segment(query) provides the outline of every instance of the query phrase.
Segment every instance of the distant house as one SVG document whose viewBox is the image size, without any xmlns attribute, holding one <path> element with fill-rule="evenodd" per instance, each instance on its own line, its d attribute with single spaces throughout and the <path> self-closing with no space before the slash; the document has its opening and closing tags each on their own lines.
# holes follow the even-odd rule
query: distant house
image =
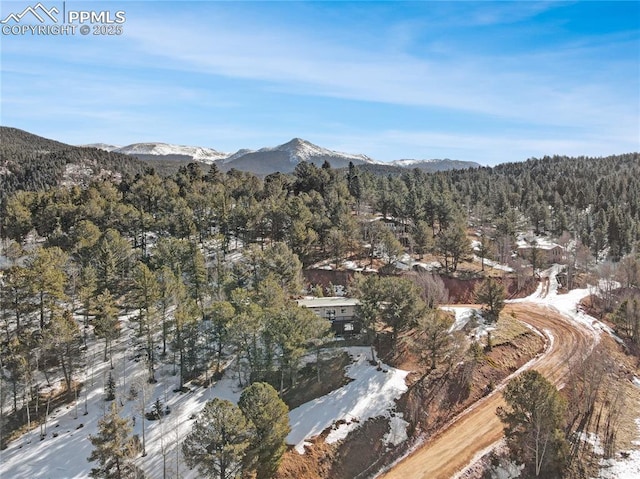
<svg viewBox="0 0 640 479">
<path fill-rule="evenodd" d="M 369 229 L 367 225 L 374 222 L 382 222 L 387 229 L 391 231 L 404 247 L 409 246 L 410 240 L 411 224 L 408 222 L 401 221 L 397 219 L 388 217 L 377 216 L 365 221 L 363 227 L 363 237 L 365 241 L 369 241 Z"/>
<path fill-rule="evenodd" d="M 518 247 L 518 254 L 522 257 L 527 259 L 531 258 L 532 251 L 534 248 L 538 250 L 542 261 L 546 263 L 558 263 L 564 258 L 565 252 L 563 247 L 557 244 L 549 243 L 544 243 L 540 244 L 520 244 Z"/>
<path fill-rule="evenodd" d="M 297 300 L 298 305 L 308 308 L 317 315 L 330 321 L 332 326 L 332 329 L 336 335 L 346 336 L 360 333 L 361 329 L 361 325 L 356 317 L 359 300 L 354 298 L 336 297 L 324 297 L 320 298 L 312 297 Z"/>
</svg>

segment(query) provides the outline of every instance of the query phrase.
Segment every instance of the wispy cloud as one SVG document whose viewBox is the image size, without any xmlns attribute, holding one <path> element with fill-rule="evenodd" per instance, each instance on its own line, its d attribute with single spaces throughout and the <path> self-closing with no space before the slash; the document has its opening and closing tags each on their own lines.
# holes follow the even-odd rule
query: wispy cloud
<svg viewBox="0 0 640 479">
<path fill-rule="evenodd" d="M 270 145 L 301 135 L 335 149 L 364 153 L 379 159 L 446 156 L 492 163 L 554 153 L 601 154 L 639 149 L 640 83 L 638 28 L 611 28 L 585 33 L 569 29 L 570 10 L 585 6 L 552 2 L 445 2 L 396 4 L 268 3 L 252 4 L 213 2 L 160 2 L 152 8 L 144 3 L 128 3 L 125 35 L 118 38 L 2 39 L 2 117 L 26 128 L 42 127 L 59 139 L 77 142 L 106 141 L 121 143 L 154 139 L 179 143 L 196 143 L 225 150 Z"/>
</svg>

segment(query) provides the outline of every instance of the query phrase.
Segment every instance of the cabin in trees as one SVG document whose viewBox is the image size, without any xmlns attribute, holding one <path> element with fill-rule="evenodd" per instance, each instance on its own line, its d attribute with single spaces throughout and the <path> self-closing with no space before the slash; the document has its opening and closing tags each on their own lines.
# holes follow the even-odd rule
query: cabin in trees
<svg viewBox="0 0 640 479">
<path fill-rule="evenodd" d="M 518 242 L 518 252 L 519 256 L 531 261 L 533 255 L 537 254 L 539 263 L 549 264 L 558 263 L 564 259 L 565 251 L 563 247 L 554 243 L 542 241 L 538 242 L 534 240 L 533 242 L 521 241 Z"/>
<path fill-rule="evenodd" d="M 378 222 L 388 229 L 403 246 L 407 247 L 410 243 L 411 224 L 407 221 L 402 221 L 391 217 L 377 216 L 365 221 L 363 228 L 363 236 L 365 241 L 371 241 L 370 226 L 373 223 Z"/>
<path fill-rule="evenodd" d="M 319 298 L 314 297 L 296 300 L 299 306 L 303 306 L 308 308 L 317 315 L 330 321 L 335 334 L 341 336 L 347 336 L 360 333 L 361 329 L 361 325 L 356 316 L 359 300 L 354 298 L 336 297 L 325 297 Z"/>
</svg>

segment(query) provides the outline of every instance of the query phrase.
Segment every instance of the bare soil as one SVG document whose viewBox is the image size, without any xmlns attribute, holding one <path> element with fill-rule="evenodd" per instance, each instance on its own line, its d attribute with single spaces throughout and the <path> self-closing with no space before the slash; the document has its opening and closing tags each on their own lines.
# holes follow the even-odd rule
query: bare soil
<svg viewBox="0 0 640 479">
<path fill-rule="evenodd" d="M 493 392 L 475 403 L 431 436 L 421 447 L 386 473 L 380 477 L 390 479 L 422 479 L 448 479 L 472 461 L 477 454 L 494 444 L 502 437 L 502 425 L 495 412 L 504 402 L 499 392 L 503 383 Z M 568 359 L 574 355 L 588 352 L 596 340 L 592 332 L 578 324 L 572 323 L 554 310 L 531 304 L 511 304 L 504 309 L 508 313 L 514 313 L 516 317 L 525 321 L 540 331 L 544 330 L 548 338 L 547 349 L 534 363 L 529 365 L 541 372 L 552 382 L 559 385 L 564 381 L 568 373 Z"/>
<path fill-rule="evenodd" d="M 539 353 L 545 347 L 543 338 L 522 325 L 507 314 L 499 323 L 500 334 L 495 335 L 495 345 L 491 350 L 487 350 L 472 371 L 462 365 L 451 368 L 444 365 L 433 371 L 428 371 L 407 348 L 401 348 L 392 356 L 384 357 L 385 362 L 412 372 L 407 379 L 409 390 L 399 401 L 397 408 L 411 425 L 408 432 L 413 437 L 435 436 L 442 427 L 450 423 L 454 417 L 467 409 L 484 396 L 503 379 Z M 389 430 L 388 419 L 375 418 L 364 423 L 339 444 L 329 445 L 324 442 L 328 430 L 314 440 L 303 456 L 292 449 L 286 452 L 277 479 L 353 479 L 369 477 L 386 464 L 403 454 L 408 444 L 387 448 L 381 440 Z M 390 352 L 388 336 L 382 335 L 379 339 L 379 352 Z"/>
</svg>

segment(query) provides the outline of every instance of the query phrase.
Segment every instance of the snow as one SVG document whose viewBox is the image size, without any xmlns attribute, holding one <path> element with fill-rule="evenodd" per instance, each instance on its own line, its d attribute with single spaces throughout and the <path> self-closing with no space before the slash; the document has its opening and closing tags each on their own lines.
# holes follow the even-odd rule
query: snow
<svg viewBox="0 0 640 479">
<path fill-rule="evenodd" d="M 418 266 L 422 268 L 427 271 L 431 271 L 436 270 L 442 268 L 442 264 L 438 261 L 433 261 L 428 263 L 422 262 L 417 262 L 413 265 Z"/>
<path fill-rule="evenodd" d="M 94 148 L 104 150 L 110 152 L 114 150 L 116 150 L 121 147 L 119 146 L 103 143 L 94 143 L 90 144 L 78 145 L 80 147 L 90 148 Z"/>
<path fill-rule="evenodd" d="M 424 160 L 416 159 L 404 159 L 402 160 L 396 160 L 391 162 L 391 164 L 398 166 L 406 167 L 418 164 L 434 163 L 442 160 L 432 159 L 422 159 Z"/>
<path fill-rule="evenodd" d="M 451 327 L 449 331 L 450 332 L 461 330 L 472 320 L 476 318 L 478 312 L 478 308 L 467 307 L 457 306 L 443 306 L 439 309 L 446 311 L 453 312 L 455 317 L 454 323 Z"/>
<path fill-rule="evenodd" d="M 386 444 L 396 446 L 400 444 L 408 439 L 407 430 L 409 423 L 403 419 L 403 413 L 397 413 L 391 415 L 389 422 L 390 427 L 390 431 L 384 436 L 383 441 Z"/>
<path fill-rule="evenodd" d="M 589 433 L 581 432 L 578 437 L 579 440 L 591 445 L 595 454 L 600 455 L 604 455 L 604 450 L 601 443 L 600 439 L 597 435 L 593 433 Z"/>
<path fill-rule="evenodd" d="M 137 143 L 106 151 L 113 151 L 119 153 L 134 155 L 138 154 L 153 155 L 177 155 L 190 156 L 195 160 L 207 163 L 212 163 L 217 160 L 227 158 L 228 154 L 209 148 L 194 146 L 177 145 L 164 143 Z"/>
<path fill-rule="evenodd" d="M 637 479 L 640 475 L 640 449 L 636 449 L 628 452 L 628 457 L 624 457 L 622 456 L 609 459 L 603 459 L 601 462 L 601 469 L 598 479 Z M 640 419 L 636 419 L 636 424 L 640 432 Z M 640 440 L 634 441 L 634 445 L 640 446 Z"/>
<path fill-rule="evenodd" d="M 541 273 L 540 275 L 542 279 L 535 292 L 528 297 L 506 301 L 515 303 L 522 302 L 529 302 L 534 303 L 552 308 L 574 321 L 583 325 L 593 332 L 594 336 L 599 336 L 602 331 L 606 332 L 615 337 L 614 333 L 608 326 L 582 311 L 578 306 L 581 300 L 593 293 L 592 289 L 588 288 L 576 289 L 572 290 L 565 294 L 558 294 L 558 290 L 560 286 L 557 280 L 557 274 L 564 268 L 560 265 L 556 264 Z"/>
<path fill-rule="evenodd" d="M 476 255 L 475 254 L 473 258 L 475 262 L 480 262 L 484 261 L 484 265 L 489 267 L 495 269 L 507 272 L 512 272 L 514 271 L 512 267 L 498 263 L 498 262 L 485 258 L 483 259 Z"/>
<path fill-rule="evenodd" d="M 86 388 L 81 391 L 77 402 L 57 409 L 50 414 L 45 438 L 40 441 L 40 428 L 33 429 L 9 444 L 6 450 L 0 452 L 0 478 L 32 477 L 58 479 L 63 478 L 86 478 L 92 465 L 86 460 L 93 448 L 87 436 L 97 433 L 97 422 L 108 410 L 110 403 L 104 400 L 103 385 L 110 371 L 117 384 L 117 399 L 122 405 L 121 416 L 135 419 L 133 433 L 142 438 L 142 423 L 138 400 L 131 400 L 128 395 L 132 384 L 146 384 L 148 390 L 145 410 L 149 411 L 157 397 L 172 411 L 160 421 L 145 421 L 146 457 L 138 457 L 134 462 L 151 477 L 162 477 L 164 450 L 167 469 L 185 479 L 194 479 L 198 477 L 197 471 L 187 469 L 178 446 L 190 431 L 194 418 L 208 400 L 217 397 L 237 403 L 241 393 L 233 366 L 227 367 L 227 374 L 211 388 L 186 385 L 190 390 L 185 393 L 174 393 L 178 379 L 171 364 L 162 365 L 156 369 L 157 384 L 149 384 L 145 381 L 147 373 L 144 361 L 133 359 L 137 351 L 134 332 L 137 325 L 129 320 L 137 315 L 137 310 L 121 316 L 122 334 L 120 339 L 114 343 L 113 370 L 108 361 L 102 361 L 104 342 L 89 340 L 86 359 L 91 366 L 84 367 L 78 379 L 86 384 Z M 302 452 L 304 442 L 342 419 L 348 422 L 335 428 L 327 439 L 331 443 L 344 438 L 361 423 L 372 417 L 383 416 L 391 418 L 391 431 L 384 440 L 395 445 L 406 436 L 406 424 L 399 415 L 392 413 L 396 401 L 407 389 L 404 380 L 408 372 L 399 370 L 382 365 L 383 370 L 379 371 L 367 361 L 368 347 L 345 348 L 356 360 L 347 370 L 347 375 L 354 380 L 339 390 L 301 406 L 290 413 L 292 431 L 287 440 Z M 85 404 L 89 414 L 84 416 Z"/>
<path fill-rule="evenodd" d="M 290 412 L 291 432 L 287 438 L 287 443 L 293 444 L 300 454 L 304 454 L 304 447 L 310 439 L 330 427 L 334 426 L 326 439 L 326 443 L 334 443 L 343 439 L 351 432 L 368 419 L 381 416 L 389 417 L 397 399 L 408 390 L 404 380 L 409 372 L 382 365 L 381 371 L 370 364 L 367 358 L 371 348 L 365 347 L 352 347 L 347 350 L 356 359 L 355 363 L 348 367 L 345 374 L 354 381 L 326 395 L 304 404 Z M 399 426 L 395 423 L 391 428 Z"/>
<path fill-rule="evenodd" d="M 523 233 L 519 234 L 517 238 L 516 245 L 520 248 L 531 248 L 532 244 L 536 243 L 535 244 L 538 249 L 544 250 L 548 250 L 553 248 L 559 246 L 548 238 L 547 237 L 537 236 L 530 232 L 528 233 Z"/>
<path fill-rule="evenodd" d="M 309 161 L 319 157 L 338 157 L 345 161 L 354 161 L 368 163 L 379 163 L 362 154 L 354 154 L 339 152 L 321 147 L 299 138 L 294 138 L 288 142 L 274 147 L 265 147 L 258 150 L 242 149 L 224 159 L 224 163 L 229 163 L 248 154 L 259 152 L 261 153 L 276 152 L 283 152 L 288 153 L 290 162 L 295 165 L 301 161 Z"/>
</svg>

